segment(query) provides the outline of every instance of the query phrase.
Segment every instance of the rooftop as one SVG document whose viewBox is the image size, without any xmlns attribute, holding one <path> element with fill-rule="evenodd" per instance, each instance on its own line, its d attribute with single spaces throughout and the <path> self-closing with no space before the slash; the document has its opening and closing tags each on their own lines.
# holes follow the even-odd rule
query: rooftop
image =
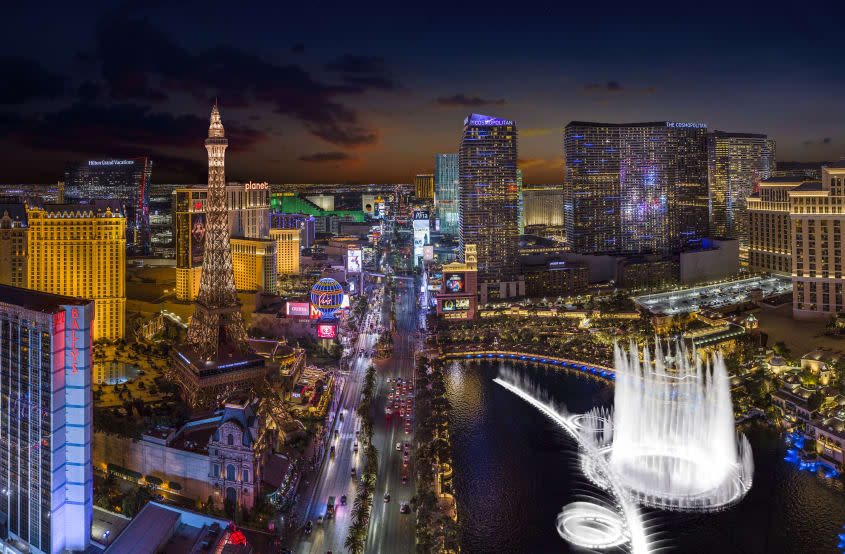
<svg viewBox="0 0 845 554">
<path fill-rule="evenodd" d="M 0 303 L 4 303 L 23 307 L 35 311 L 39 311 L 45 313 L 57 313 L 63 310 L 66 305 L 82 306 L 90 304 L 90 301 L 84 299 L 65 296 L 47 293 L 5 285 L 0 285 Z"/>
<path fill-rule="evenodd" d="M 845 168 L 845 158 L 841 158 L 837 161 L 832 163 L 825 164 L 824 168 L 825 167 L 829 168 L 840 169 Z"/>
<path fill-rule="evenodd" d="M 806 192 L 819 191 L 823 190 L 821 182 L 815 181 L 806 181 L 791 191 L 789 192 Z"/>
</svg>

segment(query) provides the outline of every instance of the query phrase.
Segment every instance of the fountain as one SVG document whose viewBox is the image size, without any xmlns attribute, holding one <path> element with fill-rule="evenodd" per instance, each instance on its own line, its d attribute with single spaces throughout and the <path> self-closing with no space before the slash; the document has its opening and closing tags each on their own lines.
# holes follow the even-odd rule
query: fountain
<svg viewBox="0 0 845 554">
<path fill-rule="evenodd" d="M 616 345 L 614 349 L 616 375 L 613 411 L 596 409 L 584 414 L 570 414 L 545 399 L 542 393 L 512 373 L 502 371 L 494 381 L 529 402 L 567 431 L 578 443 L 581 453 L 581 468 L 588 479 L 614 500 L 612 504 L 598 497 L 565 506 L 557 520 L 558 533 L 569 542 L 586 548 L 603 549 L 627 544 L 634 553 L 648 553 L 650 541 L 637 505 L 669 510 L 690 511 L 715 511 L 735 504 L 750 490 L 753 474 L 753 460 L 750 445 L 745 437 L 735 431 L 727 371 L 722 357 L 719 353 L 703 362 L 679 344 L 667 346 L 666 354 L 657 342 L 653 360 L 647 348 L 640 351 L 632 341 L 628 353 Z"/>
<path fill-rule="evenodd" d="M 628 353 L 615 346 L 616 377 L 610 464 L 624 488 L 642 504 L 663 509 L 687 511 L 711 511 L 728 506 L 740 500 L 750 488 L 753 474 L 753 461 L 750 446 L 746 438 L 736 433 L 727 372 L 722 356 L 718 353 L 703 364 L 697 356 L 694 361 L 682 345 L 676 345 L 665 354 L 657 342 L 653 361 L 647 348 L 641 351 L 632 343 Z"/>
</svg>

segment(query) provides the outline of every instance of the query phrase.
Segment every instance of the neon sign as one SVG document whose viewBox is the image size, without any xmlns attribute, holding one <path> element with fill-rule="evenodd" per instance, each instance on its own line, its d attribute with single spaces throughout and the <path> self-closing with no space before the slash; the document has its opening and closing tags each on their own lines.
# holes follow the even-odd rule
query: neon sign
<svg viewBox="0 0 845 554">
<path fill-rule="evenodd" d="M 71 334 L 71 349 L 70 351 L 72 359 L 71 367 L 72 369 L 72 374 L 77 374 L 78 370 L 78 360 L 79 350 L 77 346 L 77 342 L 79 339 L 77 336 L 77 331 L 80 330 L 78 319 L 79 317 L 79 312 L 78 308 L 71 308 L 71 322 L 70 326 Z"/>
<path fill-rule="evenodd" d="M 268 190 L 269 186 L 268 182 L 264 182 L 258 183 L 249 182 L 244 185 L 245 190 Z"/>
<path fill-rule="evenodd" d="M 703 129 L 707 127 L 706 124 L 702 123 L 678 122 L 666 122 L 666 126 L 670 128 L 690 128 Z"/>
<path fill-rule="evenodd" d="M 123 165 L 134 165 L 135 161 L 133 160 L 91 160 L 88 162 L 89 166 L 100 166 Z"/>
</svg>

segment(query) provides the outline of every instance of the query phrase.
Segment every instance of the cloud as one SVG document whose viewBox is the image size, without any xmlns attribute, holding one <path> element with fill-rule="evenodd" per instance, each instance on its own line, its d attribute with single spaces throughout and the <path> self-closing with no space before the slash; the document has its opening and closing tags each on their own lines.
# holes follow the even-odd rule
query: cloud
<svg viewBox="0 0 845 554">
<path fill-rule="evenodd" d="M 803 147 L 807 147 L 812 146 L 816 144 L 828 145 L 832 143 L 833 139 L 830 137 L 825 137 L 817 141 L 813 139 L 809 139 L 802 142 Z"/>
<path fill-rule="evenodd" d="M 35 149 L 69 152 L 90 155 L 103 153 L 123 156 L 145 154 L 161 147 L 199 148 L 208 129 L 208 118 L 190 114 L 174 115 L 169 113 L 152 111 L 150 107 L 133 104 L 120 104 L 106 107 L 79 102 L 59 111 L 38 117 L 22 117 L 9 113 L 0 113 L 0 135 Z M 226 124 L 224 113 L 224 124 L 231 151 L 245 151 L 270 139 L 267 135 L 251 128 L 236 124 Z"/>
<path fill-rule="evenodd" d="M 527 159 L 518 159 L 517 166 L 522 169 L 528 168 L 534 166 L 538 166 L 547 165 L 549 162 L 549 160 L 540 158 L 529 158 Z"/>
<path fill-rule="evenodd" d="M 825 137 L 822 141 L 823 144 L 831 144 L 832 142 L 832 138 L 830 137 Z"/>
<path fill-rule="evenodd" d="M 374 56 L 363 56 L 347 55 L 326 64 L 325 69 L 331 72 L 340 73 L 344 83 L 350 86 L 350 91 L 370 89 L 393 90 L 401 88 L 391 72 L 386 68 L 385 58 Z"/>
<path fill-rule="evenodd" d="M 559 129 L 543 128 L 530 128 L 526 129 L 519 130 L 519 134 L 520 138 L 524 137 L 528 137 L 546 135 L 550 134 L 554 131 L 560 130 Z"/>
<path fill-rule="evenodd" d="M 625 90 L 623 86 L 617 81 L 612 80 L 602 84 L 596 83 L 587 84 L 584 88 L 588 92 L 598 92 L 619 93 Z"/>
<path fill-rule="evenodd" d="M 3 75 L 4 86 L 0 88 L 0 105 L 21 105 L 36 99 L 48 99 L 57 97 L 64 92 L 64 77 L 53 73 L 44 68 L 41 64 L 33 60 L 19 57 L 2 56 L 0 60 L 0 75 Z"/>
<path fill-rule="evenodd" d="M 459 93 L 452 96 L 446 97 L 438 97 L 435 101 L 436 104 L 443 106 L 479 107 L 494 105 L 502 105 L 506 104 L 506 99 L 484 99 L 477 95 L 468 96 L 463 93 Z"/>
<path fill-rule="evenodd" d="M 314 163 L 337 162 L 357 161 L 357 159 L 344 152 L 334 151 L 336 152 L 320 152 L 312 154 L 300 156 L 298 159 L 304 162 Z"/>
<path fill-rule="evenodd" d="M 157 28 L 146 18 L 128 18 L 120 14 L 102 20 L 96 26 L 96 52 L 110 96 L 118 100 L 143 100 L 149 102 L 159 102 L 178 92 L 188 93 L 201 102 L 210 102 L 217 96 L 222 107 L 245 106 L 257 101 L 272 105 L 275 112 L 299 120 L 315 136 L 327 142 L 350 148 L 372 144 L 378 140 L 378 132 L 361 121 L 356 110 L 338 101 L 340 95 L 359 95 L 373 89 L 384 90 L 399 87 L 376 58 L 346 57 L 337 60 L 337 67 L 348 71 L 341 76 L 344 82 L 336 85 L 318 81 L 297 64 L 279 64 L 229 46 L 220 46 L 196 53 L 189 52 Z"/>
</svg>

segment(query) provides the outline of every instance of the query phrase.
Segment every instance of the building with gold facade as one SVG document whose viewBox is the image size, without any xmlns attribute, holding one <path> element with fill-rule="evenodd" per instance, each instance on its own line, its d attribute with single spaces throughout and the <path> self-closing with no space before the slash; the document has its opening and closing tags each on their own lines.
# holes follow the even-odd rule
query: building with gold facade
<svg viewBox="0 0 845 554">
<path fill-rule="evenodd" d="M 236 289 L 240 291 L 255 291 L 259 290 L 275 294 L 276 290 L 276 244 L 273 239 L 263 238 L 253 238 L 231 237 L 230 241 L 232 260 Z"/>
<path fill-rule="evenodd" d="M 301 229 L 290 229 L 274 228 L 270 230 L 270 238 L 275 241 L 276 261 L 276 269 L 277 275 L 298 275 L 300 270 L 300 261 Z"/>
<path fill-rule="evenodd" d="M 47 204 L 43 207 L 27 207 L 28 241 L 27 288 L 50 293 L 93 300 L 95 311 L 92 334 L 93 340 L 103 339 L 115 340 L 124 338 L 125 324 L 125 281 L 126 249 L 125 238 L 126 220 L 124 216 L 97 202 L 93 204 Z"/>
<path fill-rule="evenodd" d="M 0 209 L 0 284 L 24 288 L 27 286 L 26 280 L 27 270 L 27 252 L 28 230 L 25 204 L 1 204 Z"/>
<path fill-rule="evenodd" d="M 789 196 L 789 191 L 801 185 L 803 179 L 792 177 L 773 177 L 759 183 L 758 192 L 747 198 L 748 230 L 748 263 L 751 271 L 791 274 L 792 268 Z"/>
<path fill-rule="evenodd" d="M 793 317 L 797 319 L 823 318 L 845 311 L 843 303 L 843 254 L 842 237 L 845 218 L 845 158 L 835 163 L 822 167 L 822 182 L 806 182 L 789 191 L 791 234 L 793 297 Z"/>
<path fill-rule="evenodd" d="M 207 186 L 197 186 L 175 189 L 172 193 L 173 234 L 176 251 L 176 296 L 178 300 L 191 301 L 195 299 L 199 289 L 205 240 L 205 207 L 207 199 Z M 225 194 L 230 236 L 250 238 L 267 238 L 269 230 L 270 191 L 267 183 L 249 183 L 242 184 L 227 184 Z"/>
<path fill-rule="evenodd" d="M 434 196 L 434 174 L 419 174 L 414 177 L 414 196 L 416 200 L 433 200 Z"/>
</svg>

